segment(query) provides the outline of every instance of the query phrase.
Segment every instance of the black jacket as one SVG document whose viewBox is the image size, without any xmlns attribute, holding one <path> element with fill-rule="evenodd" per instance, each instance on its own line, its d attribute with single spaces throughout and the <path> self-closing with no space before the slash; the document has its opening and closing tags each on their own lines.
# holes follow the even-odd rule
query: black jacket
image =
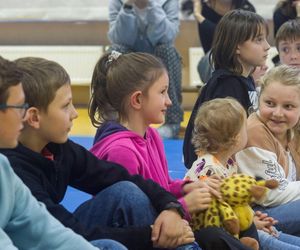
<svg viewBox="0 0 300 250">
<path fill-rule="evenodd" d="M 203 102 L 218 98 L 232 97 L 238 100 L 247 112 L 249 108 L 253 104 L 257 102 L 257 96 L 254 83 L 252 77 L 246 78 L 241 76 L 233 75 L 230 71 L 224 70 L 219 69 L 219 70 L 214 71 L 212 76 L 206 85 L 202 89 L 193 108 L 193 110 L 185 132 L 185 135 L 183 145 L 184 163 L 187 168 L 190 168 L 197 157 L 195 153 L 195 149 L 191 142 L 193 129 L 194 129 L 194 122 L 199 108 Z"/>
<path fill-rule="evenodd" d="M 198 23 L 198 28 L 199 38 L 204 51 L 206 53 L 210 50 L 213 42 L 213 38 L 215 31 L 217 25 L 222 17 L 222 15 L 220 15 L 207 5 L 207 1 L 201 0 L 202 4 L 202 14 L 205 19 L 202 23 Z M 241 5 L 236 8 L 241 9 L 254 12 L 256 11 L 254 7 L 248 0 L 243 0 L 245 1 L 240 1 Z"/>
<path fill-rule="evenodd" d="M 125 245 L 130 249 L 152 249 L 151 234 L 151 230 L 150 226 L 145 227 L 115 228 L 110 228 L 96 227 L 91 230 L 87 230 L 66 208 L 59 204 L 63 200 L 68 185 L 90 194 L 95 195 L 102 190 L 111 185 L 117 182 L 125 180 L 131 181 L 137 185 L 150 199 L 155 209 L 160 213 L 169 202 L 177 202 L 176 198 L 151 180 L 145 180 L 139 176 L 131 176 L 124 168 L 119 165 L 100 160 L 83 147 L 69 140 L 63 144 L 57 144 L 51 143 L 46 146 L 54 155 L 54 161 L 47 159 L 42 155 L 20 145 L 15 149 L 5 149 L 0 151 L 7 156 L 13 168 L 16 173 L 30 189 L 32 193 L 37 199 L 45 204 L 50 213 L 68 227 L 88 240 L 102 239 L 105 238 L 117 240 Z"/>
<path fill-rule="evenodd" d="M 274 32 L 274 37 L 275 39 L 278 30 L 281 26 L 284 23 L 288 21 L 296 18 L 296 12 L 295 10 L 292 16 L 288 16 L 282 13 L 282 9 L 280 8 L 278 8 L 274 11 L 273 16 Z"/>
</svg>

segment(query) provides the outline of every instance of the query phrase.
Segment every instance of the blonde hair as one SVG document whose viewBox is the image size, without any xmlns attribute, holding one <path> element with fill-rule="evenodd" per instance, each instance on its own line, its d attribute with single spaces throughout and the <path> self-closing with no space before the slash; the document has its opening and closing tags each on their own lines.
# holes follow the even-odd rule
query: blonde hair
<svg viewBox="0 0 300 250">
<path fill-rule="evenodd" d="M 275 82 L 278 82 L 285 86 L 294 86 L 298 87 L 299 91 L 299 95 L 300 93 L 300 70 L 299 68 L 286 65 L 280 65 L 269 70 L 260 80 L 261 87 L 259 99 L 259 103 L 262 94 L 266 88 L 266 87 Z M 294 135 L 295 132 L 299 135 L 300 135 L 300 125 L 298 121 L 298 124 L 289 132 L 291 132 L 289 136 L 290 140 Z"/>
<path fill-rule="evenodd" d="M 300 91 L 300 70 L 299 68 L 286 65 L 280 65 L 269 70 L 260 80 L 260 87 L 261 85 L 260 96 L 264 92 L 265 88 L 274 82 L 279 82 L 284 85 L 289 86 L 298 86 Z"/>
<path fill-rule="evenodd" d="M 232 98 L 217 98 L 204 103 L 203 103 L 199 109 L 195 120 L 192 140 L 192 144 L 193 144 L 197 153 L 209 153 L 214 154 L 221 151 L 228 149 L 236 144 L 236 138 L 240 131 L 245 121 L 246 117 L 246 113 L 242 105 L 236 100 Z"/>
</svg>

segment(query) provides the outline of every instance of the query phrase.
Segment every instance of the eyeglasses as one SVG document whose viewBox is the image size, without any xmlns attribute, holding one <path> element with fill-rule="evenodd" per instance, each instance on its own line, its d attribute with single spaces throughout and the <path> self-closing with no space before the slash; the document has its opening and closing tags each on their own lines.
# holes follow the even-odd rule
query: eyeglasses
<svg viewBox="0 0 300 250">
<path fill-rule="evenodd" d="M 10 108 L 18 109 L 20 112 L 22 118 L 24 118 L 26 113 L 26 111 L 29 107 L 29 104 L 27 103 L 25 103 L 21 105 L 14 105 L 0 104 L 0 110 L 4 110 Z"/>
</svg>

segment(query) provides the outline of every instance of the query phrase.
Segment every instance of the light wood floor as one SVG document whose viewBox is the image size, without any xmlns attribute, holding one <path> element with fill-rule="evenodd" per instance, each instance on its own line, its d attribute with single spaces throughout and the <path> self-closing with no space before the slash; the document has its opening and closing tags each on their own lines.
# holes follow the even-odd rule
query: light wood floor
<svg viewBox="0 0 300 250">
<path fill-rule="evenodd" d="M 94 136 L 95 134 L 96 129 L 93 127 L 88 116 L 88 112 L 87 109 L 85 109 L 79 108 L 78 110 L 77 108 L 78 114 L 78 118 L 73 121 L 73 127 L 70 133 L 70 135 L 75 136 Z M 185 129 L 187 125 L 191 112 L 190 111 L 186 111 L 185 113 L 184 111 L 184 119 L 182 123 L 181 124 L 182 129 L 181 130 L 180 137 L 182 137 Z M 156 127 L 160 125 L 152 125 L 155 127 Z"/>
</svg>

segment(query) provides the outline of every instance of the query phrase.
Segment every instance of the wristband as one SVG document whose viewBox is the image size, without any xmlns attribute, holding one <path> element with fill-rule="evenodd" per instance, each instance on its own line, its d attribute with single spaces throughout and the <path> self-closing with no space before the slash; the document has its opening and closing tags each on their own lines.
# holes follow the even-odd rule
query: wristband
<svg viewBox="0 0 300 250">
<path fill-rule="evenodd" d="M 180 203 L 172 202 L 168 203 L 164 208 L 166 210 L 170 209 L 174 209 L 179 213 L 181 217 L 184 217 L 185 216 L 185 212 L 183 208 Z"/>
</svg>

